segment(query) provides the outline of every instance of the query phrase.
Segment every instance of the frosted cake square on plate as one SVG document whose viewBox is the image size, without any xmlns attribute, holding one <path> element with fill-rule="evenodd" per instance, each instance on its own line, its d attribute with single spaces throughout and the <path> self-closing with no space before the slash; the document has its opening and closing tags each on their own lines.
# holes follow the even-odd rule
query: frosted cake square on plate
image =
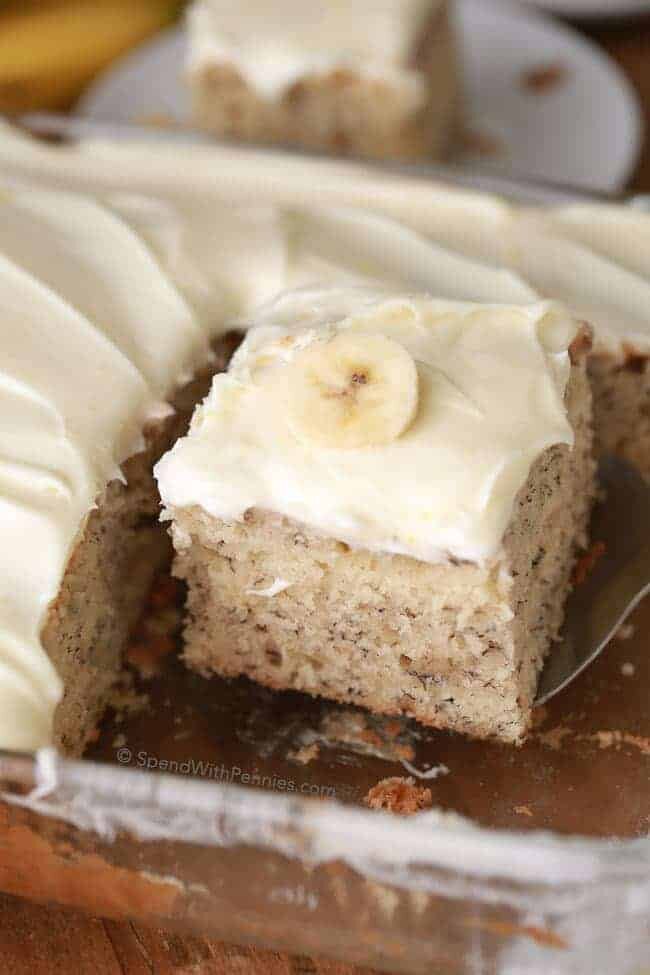
<svg viewBox="0 0 650 975">
<path fill-rule="evenodd" d="M 313 3 L 285 0 L 269 5 L 261 0 L 196 0 L 188 15 L 189 51 L 188 73 L 194 120 L 202 128 L 221 136 L 260 142 L 293 143 L 338 153 L 384 158 L 440 157 L 448 150 L 457 119 L 459 99 L 459 75 L 448 0 L 395 0 Z"/>
</svg>

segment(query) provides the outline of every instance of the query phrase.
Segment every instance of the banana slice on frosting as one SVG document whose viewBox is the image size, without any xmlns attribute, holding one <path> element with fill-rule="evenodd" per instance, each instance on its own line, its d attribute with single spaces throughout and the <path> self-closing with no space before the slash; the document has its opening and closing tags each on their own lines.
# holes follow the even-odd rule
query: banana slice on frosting
<svg viewBox="0 0 650 975">
<path fill-rule="evenodd" d="M 402 345 L 380 334 L 343 332 L 328 340 L 314 342 L 295 356 L 283 378 L 283 391 L 287 404 L 287 416 L 291 430 L 301 441 L 326 447 L 347 449 L 374 446 L 390 443 L 402 435 L 414 420 L 418 403 L 418 375 L 415 361 Z"/>
</svg>

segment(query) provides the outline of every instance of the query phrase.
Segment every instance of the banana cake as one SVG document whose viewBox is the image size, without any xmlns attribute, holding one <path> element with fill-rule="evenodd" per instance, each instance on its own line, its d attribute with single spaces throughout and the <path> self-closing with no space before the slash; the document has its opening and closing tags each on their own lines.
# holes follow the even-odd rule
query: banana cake
<svg viewBox="0 0 650 975">
<path fill-rule="evenodd" d="M 189 584 L 185 661 L 201 674 L 244 675 L 273 688 L 291 688 L 393 714 L 407 714 L 425 724 L 509 742 L 521 742 L 529 726 L 539 671 L 560 629 L 576 552 L 584 543 L 594 487 L 590 393 L 585 366 L 590 333 L 557 304 L 541 302 L 520 306 L 450 302 L 372 287 L 332 285 L 286 292 L 259 310 L 227 373 L 216 376 L 209 396 L 196 411 L 189 431 L 157 465 L 156 474 L 175 549 L 175 572 Z"/>
<path fill-rule="evenodd" d="M 317 280 L 356 283 L 372 278 L 436 290 L 471 262 L 449 256 L 391 220 L 351 210 L 284 210 L 252 203 L 238 207 L 181 194 L 172 198 L 145 196 L 122 190 L 98 199 L 16 183 L 0 187 L 0 303 L 4 341 L 0 350 L 1 439 L 0 466 L 0 525 L 5 543 L 0 568 L 0 744 L 11 749 L 32 748 L 52 742 L 68 753 L 79 753 L 94 730 L 121 666 L 122 651 L 156 570 L 169 562 L 170 543 L 158 520 L 159 498 L 152 476 L 152 465 L 183 431 L 196 404 L 208 391 L 213 374 L 224 367 L 238 338 L 227 324 L 285 288 Z M 477 265 L 473 298 L 487 293 L 517 301 L 522 297 L 518 283 L 506 273 L 485 279 Z"/>
<path fill-rule="evenodd" d="M 180 210 L 156 214 L 154 202 L 128 196 L 108 205 L 79 195 L 27 187 L 0 187 L 0 530 L 3 545 L 0 563 L 0 743 L 4 749 L 29 750 L 53 743 L 68 753 L 80 753 L 95 728 L 122 663 L 122 651 L 157 570 L 170 561 L 169 541 L 159 525 L 159 500 L 152 472 L 154 462 L 181 435 L 197 402 L 208 390 L 214 372 L 225 366 L 236 339 L 227 334 L 221 290 L 186 262 L 185 248 L 193 233 Z M 174 230 L 173 256 L 157 245 L 168 239 Z"/>
<path fill-rule="evenodd" d="M 344 154 L 394 158 L 437 157 L 448 151 L 458 112 L 459 76 L 448 0 L 365 0 L 307 3 L 297 0 L 279 0 L 271 6 L 261 0 L 196 0 L 188 15 L 189 51 L 188 75 L 195 123 L 217 135 L 261 142 L 293 143 Z"/>
</svg>

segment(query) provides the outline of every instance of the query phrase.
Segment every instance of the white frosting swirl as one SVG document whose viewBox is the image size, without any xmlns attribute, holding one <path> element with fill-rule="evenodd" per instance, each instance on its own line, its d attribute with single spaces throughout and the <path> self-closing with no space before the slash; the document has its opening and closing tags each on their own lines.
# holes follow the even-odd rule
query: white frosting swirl
<svg viewBox="0 0 650 975">
<path fill-rule="evenodd" d="M 488 194 L 470 192 L 338 160 L 313 160 L 294 155 L 218 145 L 184 145 L 192 171 L 191 182 L 179 175 L 178 145 L 89 141 L 66 151 L 37 143 L 0 124 L 0 169 L 15 178 L 29 177 L 60 186 L 105 193 L 130 191 L 161 196 L 185 207 L 192 205 L 262 205 L 285 209 L 313 208 L 316 196 L 319 208 L 362 208 L 399 221 L 451 253 L 471 260 L 464 275 L 455 274 L 451 294 L 452 277 L 439 273 L 436 282 L 440 296 L 473 299 L 478 266 L 486 283 L 496 271 L 508 270 L 522 291 L 522 298 L 495 294 L 491 301 L 531 301 L 534 295 L 565 302 L 578 317 L 586 317 L 595 328 L 596 348 L 618 356 L 627 345 L 641 352 L 650 352 L 650 258 L 649 254 L 650 214 L 615 205 L 582 205 L 533 211 L 515 206 Z M 341 241 L 343 253 L 348 241 Z"/>
<path fill-rule="evenodd" d="M 495 200 L 493 209 L 486 210 L 486 198 L 478 208 L 472 196 L 439 187 L 431 195 L 440 205 L 416 216 L 406 207 L 406 219 L 417 223 L 429 239 L 475 259 L 488 262 L 491 266 L 511 269 L 541 296 L 564 302 L 577 317 L 587 320 L 594 327 L 596 350 L 618 356 L 626 345 L 642 352 L 650 351 L 650 216 L 621 206 L 586 205 L 563 208 L 535 209 L 518 208 Z"/>
<path fill-rule="evenodd" d="M 173 387 L 193 373 L 197 365 L 207 358 L 207 341 L 190 308 L 168 278 L 163 274 L 149 249 L 117 215 L 89 200 L 73 194 L 44 192 L 31 187 L 23 190 L 5 191 L 0 198 L 0 253 L 15 263 L 100 329 L 138 369 L 157 396 L 164 397 Z"/>
</svg>

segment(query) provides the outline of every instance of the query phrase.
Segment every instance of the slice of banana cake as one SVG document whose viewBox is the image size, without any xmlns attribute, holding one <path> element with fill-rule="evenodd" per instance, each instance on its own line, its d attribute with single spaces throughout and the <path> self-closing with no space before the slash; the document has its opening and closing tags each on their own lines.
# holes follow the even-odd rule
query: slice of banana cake
<svg viewBox="0 0 650 975">
<path fill-rule="evenodd" d="M 156 472 L 176 551 L 175 571 L 189 586 L 185 658 L 188 666 L 204 674 L 245 675 L 272 688 L 291 688 L 393 714 L 407 714 L 428 725 L 518 743 L 529 726 L 539 670 L 561 627 L 576 551 L 584 543 L 594 487 L 590 395 L 585 368 L 590 334 L 560 306 L 549 302 L 525 306 L 473 305 L 350 287 L 289 291 L 262 309 L 227 373 L 216 377 L 210 395 L 194 415 L 190 431 L 158 464 Z"/>
<path fill-rule="evenodd" d="M 456 126 L 460 96 L 460 74 L 452 29 L 449 0 L 355 0 L 351 3 L 306 3 L 302 0 L 276 0 L 270 7 L 266 0 L 195 0 L 188 17 L 189 54 L 188 74 L 194 119 L 199 126 L 218 135 L 262 142 L 296 143 L 343 154 L 402 158 L 443 155 L 448 149 Z"/>
</svg>

